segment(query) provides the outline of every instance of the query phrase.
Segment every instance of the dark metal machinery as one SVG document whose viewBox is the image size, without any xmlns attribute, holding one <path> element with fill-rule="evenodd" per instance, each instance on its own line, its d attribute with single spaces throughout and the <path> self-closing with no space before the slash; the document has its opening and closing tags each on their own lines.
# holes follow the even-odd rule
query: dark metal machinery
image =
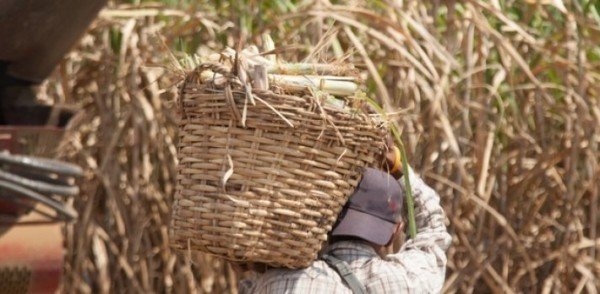
<svg viewBox="0 0 600 294">
<path fill-rule="evenodd" d="M 78 190 L 73 179 L 81 174 L 81 168 L 47 158 L 53 158 L 64 127 L 72 115 L 70 111 L 63 111 L 54 106 L 38 104 L 33 88 L 48 76 L 89 25 L 108 0 L 44 0 L 0 0 L 0 293 L 53 293 L 58 289 L 63 269 L 64 250 L 62 229 L 65 222 L 76 219 L 76 213 L 64 205 L 65 200 L 78 194 Z"/>
</svg>

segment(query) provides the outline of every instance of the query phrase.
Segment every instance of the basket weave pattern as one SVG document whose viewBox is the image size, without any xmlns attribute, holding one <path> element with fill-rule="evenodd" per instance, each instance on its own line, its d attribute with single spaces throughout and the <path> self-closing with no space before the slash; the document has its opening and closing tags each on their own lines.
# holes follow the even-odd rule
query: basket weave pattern
<svg viewBox="0 0 600 294">
<path fill-rule="evenodd" d="M 309 95 L 299 96 L 277 94 L 272 91 L 254 91 L 255 106 L 249 102 L 243 88 L 239 84 L 217 85 L 188 77 L 182 87 L 180 97 L 182 112 L 178 148 L 178 181 L 170 233 L 173 247 L 183 250 L 198 250 L 214 254 L 233 261 L 259 262 L 279 267 L 297 268 L 308 266 L 316 257 L 339 212 L 359 182 L 362 167 L 375 165 L 381 149 L 384 128 L 366 115 L 322 108 Z M 240 118 L 245 104 L 247 108 L 243 127 Z M 292 127 L 280 115 L 285 116 Z"/>
</svg>

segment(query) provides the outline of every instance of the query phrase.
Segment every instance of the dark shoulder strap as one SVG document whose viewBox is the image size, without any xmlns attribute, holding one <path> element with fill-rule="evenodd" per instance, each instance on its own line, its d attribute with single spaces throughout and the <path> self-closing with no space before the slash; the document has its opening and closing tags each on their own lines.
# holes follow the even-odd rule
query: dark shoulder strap
<svg viewBox="0 0 600 294">
<path fill-rule="evenodd" d="M 335 270 L 350 288 L 354 294 L 366 294 L 366 288 L 351 271 L 349 266 L 346 262 L 331 255 L 325 254 L 321 257 L 327 264 Z"/>
</svg>

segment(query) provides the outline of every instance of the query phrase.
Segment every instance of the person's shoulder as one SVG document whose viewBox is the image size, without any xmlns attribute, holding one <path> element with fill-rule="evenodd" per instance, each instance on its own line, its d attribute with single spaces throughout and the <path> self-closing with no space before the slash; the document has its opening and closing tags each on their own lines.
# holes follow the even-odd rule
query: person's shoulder
<svg viewBox="0 0 600 294">
<path fill-rule="evenodd" d="M 393 254 L 389 255 L 384 259 L 375 259 L 370 262 L 369 268 L 367 288 L 369 292 L 380 293 L 401 293 L 405 292 L 428 293 L 438 292 L 443 284 L 444 270 L 440 271 L 435 263 L 425 257 L 421 254 L 409 254 L 412 252 L 405 252 L 402 254 Z"/>
<path fill-rule="evenodd" d="M 365 282 L 365 287 L 367 288 L 367 292 L 372 293 L 403 293 L 410 292 L 412 282 L 403 264 L 398 263 L 383 259 L 372 259 L 369 263 L 367 276 Z"/>
<path fill-rule="evenodd" d="M 330 268 L 324 261 L 320 260 L 316 260 L 309 267 L 300 269 L 288 269 L 284 268 L 274 269 L 269 270 L 262 276 L 266 279 L 305 279 L 326 278 L 338 274 Z"/>
<path fill-rule="evenodd" d="M 256 281 L 256 293 L 276 293 L 280 292 L 294 293 L 294 291 L 304 289 L 299 292 L 308 292 L 315 287 L 320 288 L 328 286 L 324 284 L 333 284 L 341 282 L 338 274 L 334 271 L 323 261 L 317 260 L 309 267 L 301 269 L 270 269 L 259 277 Z"/>
<path fill-rule="evenodd" d="M 391 260 L 386 257 L 385 259 L 377 258 L 373 259 L 369 262 L 369 266 L 368 266 L 371 276 L 397 276 L 400 274 L 404 274 L 405 270 L 405 266 L 403 263 Z"/>
</svg>

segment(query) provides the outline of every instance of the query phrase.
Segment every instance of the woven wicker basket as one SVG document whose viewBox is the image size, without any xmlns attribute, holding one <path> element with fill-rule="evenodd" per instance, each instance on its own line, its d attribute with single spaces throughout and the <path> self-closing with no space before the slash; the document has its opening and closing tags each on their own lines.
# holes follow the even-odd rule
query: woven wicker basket
<svg viewBox="0 0 600 294">
<path fill-rule="evenodd" d="M 385 128 L 370 116 L 319 107 L 307 92 L 292 95 L 276 94 L 274 89 L 267 91 L 253 91 L 256 105 L 249 103 L 243 87 L 238 83 L 215 84 L 211 82 L 201 82 L 197 71 L 188 76 L 181 89 L 180 99 L 182 115 L 178 147 L 178 184 L 172 212 L 171 236 L 172 244 L 176 249 L 207 252 L 234 261 L 258 262 L 278 267 L 298 268 L 308 266 L 316 257 L 339 212 L 355 188 L 360 178 L 362 167 L 376 165 L 380 155 Z M 205 70 L 209 68 L 231 77 L 223 68 L 206 65 L 200 68 Z M 245 128 L 239 120 L 245 103 L 247 107 Z"/>
</svg>

